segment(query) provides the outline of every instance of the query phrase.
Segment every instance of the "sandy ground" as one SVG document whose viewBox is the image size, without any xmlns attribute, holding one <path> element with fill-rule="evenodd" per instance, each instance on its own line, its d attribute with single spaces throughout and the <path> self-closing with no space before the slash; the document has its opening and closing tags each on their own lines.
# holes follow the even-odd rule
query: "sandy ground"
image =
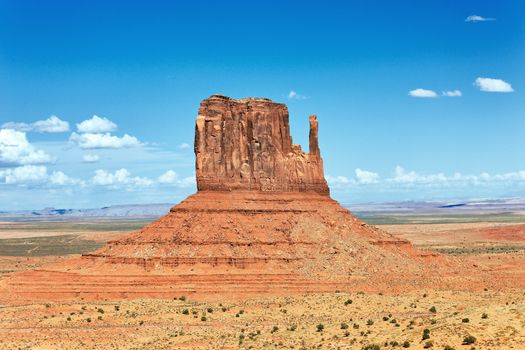
<svg viewBox="0 0 525 350">
<path fill-rule="evenodd" d="M 25 348 L 34 349 L 218 349 L 314 349 L 361 349 L 368 344 L 376 344 L 390 348 L 408 341 L 411 348 L 421 349 L 432 344 L 435 349 L 444 349 L 447 344 L 456 349 L 470 349 L 462 344 L 468 335 L 476 337 L 474 345 L 476 349 L 522 349 L 525 342 L 525 297 L 522 292 L 508 292 L 486 291 L 478 293 L 452 292 L 436 292 L 429 290 L 405 295 L 385 295 L 337 292 L 289 297 L 249 299 L 241 302 L 205 303 L 189 300 L 143 300 L 116 302 L 57 304 L 35 304 L 12 307 L 4 306 L 0 309 L 0 349 L 13 349 Z M 429 330 L 429 339 L 422 340 L 425 328 Z"/>
</svg>

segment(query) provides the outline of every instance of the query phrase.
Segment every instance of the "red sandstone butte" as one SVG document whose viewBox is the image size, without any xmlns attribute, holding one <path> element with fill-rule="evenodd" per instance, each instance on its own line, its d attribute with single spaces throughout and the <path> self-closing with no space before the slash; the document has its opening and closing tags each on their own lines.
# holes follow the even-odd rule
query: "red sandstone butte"
<svg viewBox="0 0 525 350">
<path fill-rule="evenodd" d="M 310 116 L 310 138 L 309 153 L 303 152 L 299 146 L 293 144 L 290 134 L 288 110 L 285 105 L 260 98 L 232 99 L 217 94 L 201 102 L 196 122 L 195 135 L 196 170 L 198 191 L 172 208 L 168 214 L 124 238 L 112 241 L 95 252 L 38 270 L 13 275 L 0 283 L 0 297 L 35 298 L 93 298 L 174 297 L 182 293 L 208 297 L 212 295 L 232 295 L 244 297 L 261 293 L 284 294 L 312 291 L 355 290 L 396 291 L 440 284 L 444 288 L 456 282 L 442 277 L 457 275 L 458 264 L 442 257 L 418 251 L 409 243 L 359 220 L 329 196 L 329 190 L 323 172 L 323 164 L 318 144 L 318 122 L 315 116 Z"/>
<path fill-rule="evenodd" d="M 323 172 L 323 164 L 318 145 L 318 124 L 316 115 L 310 116 L 310 128 L 309 153 L 302 152 L 300 145 L 293 144 L 290 133 L 288 109 L 285 105 L 263 98 L 247 98 L 236 100 L 220 95 L 214 95 L 201 102 L 196 122 L 195 143 L 197 186 L 199 191 L 216 191 L 253 190 L 265 192 L 315 192 L 328 195 L 329 191 Z"/>
</svg>

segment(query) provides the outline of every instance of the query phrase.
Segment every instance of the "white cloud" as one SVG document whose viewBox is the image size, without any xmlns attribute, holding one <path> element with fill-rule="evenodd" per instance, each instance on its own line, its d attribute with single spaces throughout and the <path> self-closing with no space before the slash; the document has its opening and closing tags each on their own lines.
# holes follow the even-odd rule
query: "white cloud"
<svg viewBox="0 0 525 350">
<path fill-rule="evenodd" d="M 2 128 L 5 129 L 10 129 L 23 132 L 27 132 L 32 130 L 32 124 L 25 123 L 19 122 L 7 122 L 3 124 L 2 123 Z"/>
<path fill-rule="evenodd" d="M 441 173 L 429 175 L 421 175 L 413 171 L 406 171 L 402 166 L 396 166 L 395 171 L 395 176 L 388 181 L 400 183 L 409 184 L 413 184 L 417 183 L 419 184 L 426 183 L 426 184 L 430 183 L 443 182 L 447 180 L 446 176 Z"/>
<path fill-rule="evenodd" d="M 69 131 L 69 123 L 58 118 L 58 117 L 54 115 L 45 120 L 40 120 L 33 123 L 26 123 L 10 122 L 2 124 L 2 128 L 11 129 L 24 132 L 33 131 L 44 133 L 60 133 Z"/>
<path fill-rule="evenodd" d="M 497 19 L 493 18 L 487 18 L 477 15 L 469 15 L 465 20 L 465 22 L 476 22 L 493 21 Z"/>
<path fill-rule="evenodd" d="M 191 147 L 191 145 L 187 143 L 183 143 L 179 145 L 178 148 L 181 149 L 187 149 Z"/>
<path fill-rule="evenodd" d="M 462 92 L 459 90 L 454 90 L 450 91 L 446 91 L 442 92 L 443 97 L 444 96 L 451 97 L 460 97 L 462 96 Z"/>
<path fill-rule="evenodd" d="M 131 186 L 146 187 L 151 185 L 154 183 L 152 180 L 145 177 L 132 177 L 129 171 L 125 168 L 121 168 L 113 173 L 100 169 L 95 171 L 95 175 L 92 177 L 91 181 L 94 185 L 115 187 L 124 186 L 128 186 L 129 189 Z"/>
<path fill-rule="evenodd" d="M 117 129 L 117 125 L 108 119 L 103 117 L 101 118 L 94 114 L 91 119 L 85 120 L 78 124 L 76 124 L 78 132 L 83 133 L 105 133 L 113 131 Z"/>
<path fill-rule="evenodd" d="M 196 186 L 196 177 L 194 176 L 189 176 L 180 180 L 177 185 L 181 188 L 186 188 Z"/>
<path fill-rule="evenodd" d="M 377 183 L 379 178 L 379 174 L 357 168 L 355 171 L 356 178 L 358 183 L 364 184 L 368 184 Z"/>
<path fill-rule="evenodd" d="M 18 131 L 11 129 L 0 129 L 0 164 L 10 164 L 25 165 L 50 163 L 54 161 L 52 157 L 43 151 L 35 148 L 27 139 L 25 132 Z"/>
<path fill-rule="evenodd" d="M 99 161 L 99 156 L 94 154 L 85 154 L 87 155 L 83 155 L 82 160 L 85 163 L 95 163 Z"/>
<path fill-rule="evenodd" d="M 85 186 L 85 182 L 77 179 L 72 178 L 60 171 L 55 171 L 49 176 L 48 181 L 52 184 L 61 186 L 72 185 L 78 185 Z"/>
<path fill-rule="evenodd" d="M 28 183 L 41 182 L 45 180 L 48 176 L 46 167 L 41 165 L 37 166 L 35 165 L 26 165 L 21 167 L 11 168 L 0 171 L 0 178 L 3 178 L 5 184 L 17 184 Z"/>
<path fill-rule="evenodd" d="M 296 91 L 292 90 L 288 93 L 288 99 L 293 100 L 302 100 L 307 99 L 307 97 L 303 95 L 297 93 Z"/>
<path fill-rule="evenodd" d="M 481 91 L 490 92 L 499 92 L 508 93 L 514 91 L 511 85 L 503 80 L 499 79 L 486 78 L 478 77 L 475 82 L 474 85 L 478 87 Z"/>
<path fill-rule="evenodd" d="M 374 186 L 375 189 L 390 191 L 403 189 L 430 188 L 469 188 L 473 186 L 482 186 L 487 188 L 491 186 L 514 186 L 518 184 L 525 185 L 525 170 L 492 175 L 485 172 L 477 175 L 467 175 L 456 172 L 450 175 L 442 173 L 421 174 L 415 171 L 409 171 L 400 166 L 396 166 L 393 176 L 382 178 L 376 173 L 359 169 L 355 169 L 355 178 L 350 178 L 343 176 L 333 176 L 327 175 L 326 179 L 332 188 L 343 189 L 355 189 L 361 186 Z"/>
<path fill-rule="evenodd" d="M 73 132 L 69 139 L 72 142 L 77 144 L 80 148 L 85 149 L 94 149 L 107 148 L 114 149 L 135 147 L 143 144 L 135 137 L 131 136 L 127 134 L 121 137 L 114 136 L 109 133 L 88 133 L 78 134 Z"/>
<path fill-rule="evenodd" d="M 34 130 L 41 132 L 50 133 L 54 133 L 69 132 L 69 122 L 61 120 L 56 116 L 53 115 L 47 119 L 38 121 L 33 124 Z"/>
<path fill-rule="evenodd" d="M 40 165 L 26 165 L 18 167 L 6 169 L 0 171 L 0 179 L 3 179 L 4 184 L 15 185 L 20 185 L 35 184 L 39 183 L 44 184 L 47 186 L 54 186 L 78 185 L 85 186 L 84 182 L 80 180 L 72 178 L 60 171 L 55 171 L 51 174 L 48 174 L 46 166 Z"/>
<path fill-rule="evenodd" d="M 168 170 L 158 178 L 159 183 L 167 184 L 171 184 L 176 182 L 178 178 L 178 176 L 176 172 L 172 170 Z"/>
<path fill-rule="evenodd" d="M 329 184 L 329 185 L 334 186 L 346 185 L 355 183 L 355 180 L 349 178 L 345 176 L 335 176 L 325 175 L 326 179 Z"/>
<path fill-rule="evenodd" d="M 180 180 L 178 175 L 175 171 L 171 170 L 169 170 L 164 173 L 158 177 L 158 183 L 162 184 L 171 185 L 176 185 L 177 187 L 186 188 L 191 186 L 195 186 L 196 180 L 194 176 L 186 177 Z"/>
<path fill-rule="evenodd" d="M 414 90 L 409 91 L 409 95 L 413 97 L 424 98 L 433 98 L 437 97 L 437 93 L 431 90 L 428 90 L 419 88 Z"/>
</svg>

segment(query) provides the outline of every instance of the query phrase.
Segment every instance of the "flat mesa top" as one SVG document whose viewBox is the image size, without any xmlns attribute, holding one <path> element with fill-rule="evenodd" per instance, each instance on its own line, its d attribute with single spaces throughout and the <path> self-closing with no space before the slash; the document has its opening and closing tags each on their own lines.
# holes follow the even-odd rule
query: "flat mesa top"
<svg viewBox="0 0 525 350">
<path fill-rule="evenodd" d="M 260 102 L 268 103 L 273 104 L 284 105 L 284 104 L 276 102 L 268 98 L 252 97 L 248 97 L 236 99 L 231 98 L 227 96 L 220 94 L 215 94 L 210 96 L 207 100 L 220 100 L 234 102 L 239 103 Z"/>
</svg>

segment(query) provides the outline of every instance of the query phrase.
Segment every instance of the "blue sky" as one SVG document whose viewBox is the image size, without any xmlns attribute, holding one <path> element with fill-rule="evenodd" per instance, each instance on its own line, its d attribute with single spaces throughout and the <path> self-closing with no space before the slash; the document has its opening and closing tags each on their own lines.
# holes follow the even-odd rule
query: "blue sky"
<svg viewBox="0 0 525 350">
<path fill-rule="evenodd" d="M 0 210 L 54 207 L 94 207 L 123 203 L 176 202 L 195 191 L 192 147 L 195 116 L 201 100 L 216 92 L 236 98 L 251 96 L 266 97 L 288 104 L 293 138 L 307 150 L 308 114 L 316 113 L 320 121 L 320 145 L 333 197 L 344 202 L 514 197 L 525 196 L 525 100 L 523 94 L 525 87 L 525 3 L 521 1 L 264 1 L 87 1 L 0 1 L 0 127 Z"/>
</svg>

